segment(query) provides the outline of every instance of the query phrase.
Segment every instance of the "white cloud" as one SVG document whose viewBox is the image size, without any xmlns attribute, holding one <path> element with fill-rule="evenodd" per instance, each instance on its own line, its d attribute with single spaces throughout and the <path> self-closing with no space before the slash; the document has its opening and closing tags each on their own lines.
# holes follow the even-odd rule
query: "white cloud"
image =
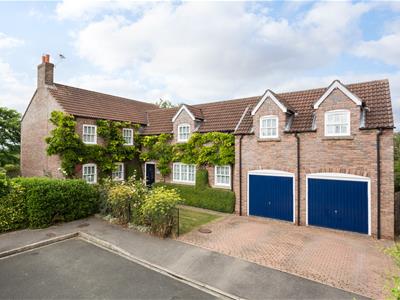
<svg viewBox="0 0 400 300">
<path fill-rule="evenodd" d="M 56 15 L 59 20 L 64 20 L 68 19 L 75 20 L 80 19 L 88 20 L 94 17 L 98 14 L 104 11 L 113 12 L 124 11 L 128 10 L 133 12 L 138 11 L 138 12 L 145 7 L 149 6 L 152 4 L 147 2 L 126 1 L 122 0 L 118 1 L 94 0 L 83 0 L 79 1 L 73 0 L 65 0 L 57 4 L 56 9 Z"/>
<path fill-rule="evenodd" d="M 23 74 L 19 74 L 12 70 L 11 65 L 5 62 L 4 58 L 0 57 L 0 106 L 5 106 L 16 109 L 22 113 L 26 106 L 26 102 L 33 90 L 30 86 L 26 84 L 27 80 Z M 0 51 L 13 48 L 19 46 L 23 44 L 22 40 L 12 37 L 0 32 Z"/>
<path fill-rule="evenodd" d="M 352 44 L 358 32 L 356 23 L 360 16 L 371 7 L 366 3 L 353 4 L 345 2 L 332 2 L 315 4 L 303 19 L 290 23 L 285 19 L 277 19 L 272 16 L 256 14 L 244 3 L 210 3 L 186 2 L 179 5 L 164 3 L 148 8 L 136 21 L 131 21 L 121 16 L 107 16 L 102 19 L 91 22 L 78 33 L 75 44 L 80 56 L 108 72 L 127 69 L 135 73 L 137 78 L 156 81 L 170 94 L 185 99 L 220 97 L 246 93 L 257 93 L 266 88 L 268 83 L 278 81 L 289 74 L 296 76 L 301 72 L 329 64 L 330 59 L 334 58 Z"/>
<path fill-rule="evenodd" d="M 0 106 L 6 106 L 9 108 L 17 109 L 21 114 L 25 109 L 29 100 L 33 93 L 34 89 L 34 83 L 29 84 L 29 80 L 22 74 L 19 74 L 13 71 L 10 65 L 0 60 Z"/>
<path fill-rule="evenodd" d="M 12 37 L 9 36 L 1 32 L 0 33 L 0 50 L 3 49 L 11 48 L 19 46 L 23 44 L 23 41 L 19 39 Z"/>
<path fill-rule="evenodd" d="M 393 34 L 387 35 L 379 39 L 379 40 L 363 42 L 356 50 L 357 55 L 378 60 L 390 65 L 400 66 L 400 33 L 397 34 Z"/>
</svg>

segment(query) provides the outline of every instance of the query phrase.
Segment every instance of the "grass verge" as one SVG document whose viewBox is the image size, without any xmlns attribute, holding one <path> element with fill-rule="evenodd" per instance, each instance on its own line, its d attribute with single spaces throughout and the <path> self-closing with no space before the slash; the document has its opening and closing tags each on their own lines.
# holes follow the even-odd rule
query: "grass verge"
<svg viewBox="0 0 400 300">
<path fill-rule="evenodd" d="M 220 218 L 220 216 L 204 212 L 201 212 L 184 208 L 180 208 L 179 211 L 179 231 L 180 235 L 187 233 L 200 226 L 210 222 L 219 218 Z"/>
</svg>

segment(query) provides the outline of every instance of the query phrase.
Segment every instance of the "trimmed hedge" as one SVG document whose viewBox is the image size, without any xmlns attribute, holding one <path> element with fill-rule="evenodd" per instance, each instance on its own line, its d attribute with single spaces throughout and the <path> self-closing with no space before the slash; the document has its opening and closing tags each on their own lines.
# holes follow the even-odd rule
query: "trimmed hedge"
<svg viewBox="0 0 400 300">
<path fill-rule="evenodd" d="M 0 199 L 0 232 L 21 228 L 41 228 L 49 226 L 60 221 L 70 221 L 88 216 L 98 212 L 99 197 L 98 192 L 94 186 L 88 184 L 81 180 L 62 180 L 46 178 L 16 178 L 11 180 L 12 187 L 10 192 L 5 196 Z"/>
<path fill-rule="evenodd" d="M 183 201 L 182 205 L 183 204 L 212 210 L 222 212 L 230 213 L 234 212 L 235 202 L 235 195 L 233 191 L 228 190 L 206 187 L 200 189 L 193 186 L 182 185 L 166 183 L 157 183 L 153 186 L 164 186 L 168 188 L 175 188 L 180 194 Z"/>
</svg>

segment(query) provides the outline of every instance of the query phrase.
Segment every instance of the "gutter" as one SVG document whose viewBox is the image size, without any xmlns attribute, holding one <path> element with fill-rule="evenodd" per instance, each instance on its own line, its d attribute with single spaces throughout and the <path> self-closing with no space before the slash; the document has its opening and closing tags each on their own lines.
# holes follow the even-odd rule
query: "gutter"
<svg viewBox="0 0 400 300">
<path fill-rule="evenodd" d="M 300 177 L 301 170 L 300 172 L 300 138 L 297 131 L 295 133 L 297 148 L 297 212 L 296 225 L 299 226 L 300 226 L 300 197 L 301 193 L 300 186 L 301 182 Z"/>
<path fill-rule="evenodd" d="M 240 135 L 239 140 L 239 215 L 242 216 L 242 143 L 243 135 Z"/>
<path fill-rule="evenodd" d="M 377 133 L 376 140 L 376 145 L 377 155 L 376 159 L 377 165 L 377 239 L 381 239 L 381 166 L 380 141 L 380 137 L 383 133 L 383 129 L 379 128 Z"/>
</svg>

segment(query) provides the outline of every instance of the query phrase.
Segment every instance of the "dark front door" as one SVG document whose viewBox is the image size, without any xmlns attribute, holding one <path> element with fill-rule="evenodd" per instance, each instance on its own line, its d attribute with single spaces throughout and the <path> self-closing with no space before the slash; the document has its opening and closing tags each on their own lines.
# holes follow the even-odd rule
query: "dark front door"
<svg viewBox="0 0 400 300">
<path fill-rule="evenodd" d="M 155 164 L 146 164 L 146 185 L 148 186 L 152 185 L 155 181 Z"/>
</svg>

